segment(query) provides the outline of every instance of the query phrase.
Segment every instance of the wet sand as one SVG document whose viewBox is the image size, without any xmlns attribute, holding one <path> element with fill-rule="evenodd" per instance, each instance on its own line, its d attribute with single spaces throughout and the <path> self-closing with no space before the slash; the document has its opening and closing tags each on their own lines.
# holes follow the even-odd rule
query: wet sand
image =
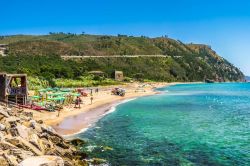
<svg viewBox="0 0 250 166">
<path fill-rule="evenodd" d="M 67 117 L 61 122 L 55 125 L 52 125 L 53 128 L 60 134 L 65 136 L 68 135 L 76 134 L 80 132 L 82 132 L 88 129 L 92 125 L 104 116 L 111 111 L 112 107 L 114 107 L 120 103 L 122 102 L 122 100 L 120 101 L 116 101 L 112 103 L 108 103 L 96 108 L 91 109 L 88 111 L 73 116 Z"/>
</svg>

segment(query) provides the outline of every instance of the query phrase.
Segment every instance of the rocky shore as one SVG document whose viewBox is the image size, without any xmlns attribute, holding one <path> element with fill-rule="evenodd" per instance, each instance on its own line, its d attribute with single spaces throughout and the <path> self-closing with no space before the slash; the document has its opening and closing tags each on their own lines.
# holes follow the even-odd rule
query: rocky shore
<svg viewBox="0 0 250 166">
<path fill-rule="evenodd" d="M 89 165 L 89 161 L 85 160 L 86 154 L 78 150 L 77 146 L 80 146 L 84 143 L 80 140 L 74 140 L 68 141 L 56 133 L 51 127 L 44 124 L 43 121 L 37 121 L 33 119 L 33 114 L 30 112 L 24 112 L 21 110 L 14 108 L 7 108 L 0 106 L 0 165 L 3 166 L 69 166 L 82 166 Z"/>
</svg>

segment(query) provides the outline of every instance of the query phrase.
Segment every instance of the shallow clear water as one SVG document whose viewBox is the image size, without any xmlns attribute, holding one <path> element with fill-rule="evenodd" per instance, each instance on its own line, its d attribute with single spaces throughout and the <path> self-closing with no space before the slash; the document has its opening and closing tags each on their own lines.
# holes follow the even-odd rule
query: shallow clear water
<svg viewBox="0 0 250 166">
<path fill-rule="evenodd" d="M 111 165 L 250 165 L 250 84 L 244 83 L 229 83 L 225 84 L 200 84 L 178 85 L 159 89 L 163 94 L 152 96 L 139 98 L 117 106 L 116 111 L 103 117 L 94 127 L 77 136 L 88 140 L 90 146 L 87 147 L 91 156 L 107 159 Z M 111 149 L 106 147 L 113 147 Z"/>
</svg>

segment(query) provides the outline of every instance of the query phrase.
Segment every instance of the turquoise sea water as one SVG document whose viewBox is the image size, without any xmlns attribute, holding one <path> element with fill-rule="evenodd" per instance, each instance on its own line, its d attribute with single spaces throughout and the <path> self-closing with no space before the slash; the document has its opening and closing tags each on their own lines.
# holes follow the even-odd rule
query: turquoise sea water
<svg viewBox="0 0 250 166">
<path fill-rule="evenodd" d="M 89 144 L 87 148 L 91 152 L 89 156 L 103 158 L 109 161 L 110 165 L 229 165 L 250 165 L 250 83 L 225 83 L 223 84 L 184 84 L 158 89 L 164 93 L 158 95 L 139 98 L 117 106 L 115 111 L 107 115 L 98 122 L 91 128 L 85 132 L 77 136 L 88 140 Z M 112 147 L 112 149 L 106 147 Z"/>
</svg>

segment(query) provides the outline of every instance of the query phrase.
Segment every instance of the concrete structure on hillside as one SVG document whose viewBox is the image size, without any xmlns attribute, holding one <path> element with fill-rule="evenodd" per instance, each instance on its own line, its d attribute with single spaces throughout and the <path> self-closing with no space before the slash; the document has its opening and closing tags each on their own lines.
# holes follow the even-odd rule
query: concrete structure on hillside
<svg viewBox="0 0 250 166">
<path fill-rule="evenodd" d="M 14 74 L 0 73 L 0 101 L 8 103 L 18 104 L 25 105 L 27 101 L 28 91 L 27 79 L 27 75 L 25 74 Z"/>
<path fill-rule="evenodd" d="M 118 81 L 123 81 L 124 78 L 123 73 L 122 71 L 114 71 L 113 76 L 114 79 Z"/>
<path fill-rule="evenodd" d="M 6 56 L 7 48 L 8 45 L 6 44 L 0 44 L 0 56 Z"/>
</svg>

